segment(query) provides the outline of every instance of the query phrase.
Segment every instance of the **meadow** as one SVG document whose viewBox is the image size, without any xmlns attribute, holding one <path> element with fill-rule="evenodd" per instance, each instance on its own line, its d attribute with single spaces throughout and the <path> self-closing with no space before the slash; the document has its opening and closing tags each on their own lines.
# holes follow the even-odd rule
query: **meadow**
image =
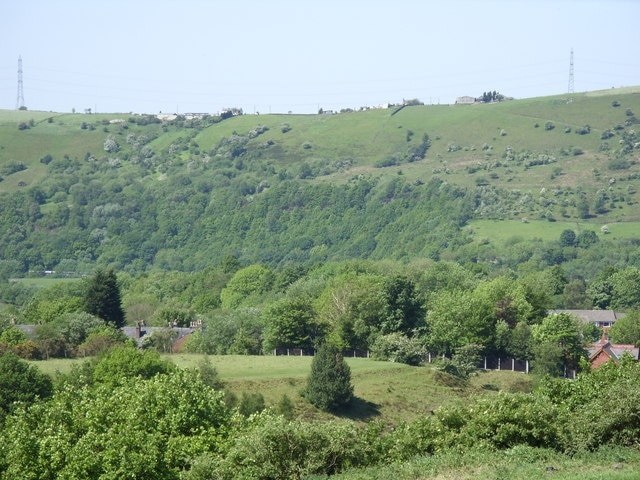
<svg viewBox="0 0 640 480">
<path fill-rule="evenodd" d="M 460 401 L 468 401 L 477 395 L 494 394 L 499 391 L 530 391 L 535 381 L 535 377 L 507 371 L 481 371 L 467 382 L 440 373 L 431 366 L 419 367 L 398 363 L 361 358 L 345 358 L 351 370 L 355 400 L 352 407 L 338 415 L 358 421 L 377 419 L 389 424 L 413 420 L 422 415 L 429 415 L 439 407 Z M 315 410 L 300 395 L 309 374 L 312 357 L 286 356 L 264 356 L 172 354 L 162 357 L 182 368 L 196 369 L 201 362 L 207 358 L 215 368 L 225 389 L 239 397 L 244 393 L 261 394 L 264 398 L 266 406 L 275 406 L 285 395 L 293 402 L 297 416 L 312 419 L 332 419 L 332 415 Z M 68 373 L 75 366 L 88 359 L 55 359 L 31 362 L 42 371 L 54 377 L 62 373 Z"/>
<path fill-rule="evenodd" d="M 465 227 L 465 231 L 470 234 L 475 241 L 479 242 L 488 241 L 494 245 L 503 246 L 508 243 L 533 240 L 551 241 L 558 240 L 563 230 L 572 230 L 577 234 L 586 231 L 593 231 L 601 238 L 606 238 L 610 240 L 626 240 L 637 238 L 640 227 L 640 222 L 623 222 L 602 224 L 583 221 L 559 221 L 551 222 L 540 220 L 535 221 L 509 220 L 473 220 Z M 601 229 L 605 224 L 609 233 L 603 234 Z"/>
</svg>

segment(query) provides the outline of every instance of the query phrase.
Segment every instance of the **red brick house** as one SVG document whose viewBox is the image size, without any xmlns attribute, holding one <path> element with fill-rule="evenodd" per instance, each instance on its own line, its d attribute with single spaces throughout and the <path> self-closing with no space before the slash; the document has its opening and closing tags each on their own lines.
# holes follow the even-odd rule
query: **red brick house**
<svg viewBox="0 0 640 480">
<path fill-rule="evenodd" d="M 592 348 L 589 349 L 589 361 L 592 369 L 598 368 L 601 365 L 610 361 L 618 362 L 623 354 L 626 352 L 630 354 L 636 362 L 640 357 L 640 348 L 633 346 L 635 345 L 619 344 L 611 344 L 607 338 L 605 336 L 598 342 L 593 344 Z"/>
</svg>

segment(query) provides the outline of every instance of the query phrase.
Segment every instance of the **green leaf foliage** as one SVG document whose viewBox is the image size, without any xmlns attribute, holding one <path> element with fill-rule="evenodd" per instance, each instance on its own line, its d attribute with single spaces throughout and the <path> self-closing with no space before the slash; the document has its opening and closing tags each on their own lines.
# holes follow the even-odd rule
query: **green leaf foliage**
<svg viewBox="0 0 640 480">
<path fill-rule="evenodd" d="M 117 387 L 102 385 L 96 388 L 70 388 L 59 391 L 51 401 L 32 406 L 11 417 L 1 435 L 3 447 L 3 479 L 83 478 L 147 478 L 177 480 L 181 472 L 189 468 L 193 459 L 207 452 L 215 452 L 224 438 L 228 435 L 232 414 L 223 403 L 223 393 L 216 392 L 199 381 L 195 372 L 182 371 L 145 380 L 136 380 Z"/>
<path fill-rule="evenodd" d="M 289 421 L 283 417 L 263 414 L 253 418 L 247 430 L 235 438 L 223 460 L 212 468 L 202 472 L 203 476 L 187 476 L 188 479 L 216 478 L 234 480 L 302 479 L 314 474 L 329 475 L 342 471 L 346 468 L 360 464 L 363 460 L 363 439 L 353 427 L 347 424 L 332 423 L 318 424 L 297 420 Z"/>
<path fill-rule="evenodd" d="M 14 409 L 14 403 L 21 402 L 28 404 L 32 403 L 39 399 L 45 399 L 51 396 L 53 392 L 52 380 L 46 375 L 40 372 L 38 368 L 29 364 L 12 353 L 5 353 L 0 356 L 0 423 L 8 413 Z"/>
<path fill-rule="evenodd" d="M 628 311 L 625 316 L 617 319 L 610 329 L 609 333 L 612 343 L 637 345 L 640 345 L 640 309 L 633 309 L 635 310 Z"/>
<path fill-rule="evenodd" d="M 108 270 L 98 269 L 93 276 L 88 284 L 84 300 L 84 307 L 85 311 L 115 325 L 117 327 L 122 327 L 125 323 L 125 315 L 121 303 L 120 290 L 114 270 Z"/>
<path fill-rule="evenodd" d="M 303 298 L 285 298 L 270 305 L 264 310 L 263 319 L 265 327 L 264 334 L 264 346 L 266 351 L 271 351 L 278 348 L 293 348 L 312 349 L 321 336 L 322 330 L 315 318 L 315 313 L 309 301 Z"/>
<path fill-rule="evenodd" d="M 312 361 L 311 370 L 304 393 L 305 398 L 312 404 L 321 410 L 334 411 L 349 404 L 353 397 L 353 388 L 350 369 L 338 349 L 328 344 L 323 344 L 319 348 Z"/>
<path fill-rule="evenodd" d="M 114 386 L 126 383 L 129 379 L 136 378 L 149 379 L 159 374 L 165 374 L 176 371 L 176 367 L 172 363 L 162 360 L 158 352 L 149 350 L 142 351 L 130 346 L 119 346 L 108 351 L 99 358 L 93 369 L 92 377 L 93 383 Z"/>
</svg>

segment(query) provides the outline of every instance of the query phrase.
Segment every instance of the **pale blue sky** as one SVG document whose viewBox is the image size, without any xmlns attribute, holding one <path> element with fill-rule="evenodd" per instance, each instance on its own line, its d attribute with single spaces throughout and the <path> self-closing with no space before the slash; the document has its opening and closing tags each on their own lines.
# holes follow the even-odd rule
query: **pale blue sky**
<svg viewBox="0 0 640 480">
<path fill-rule="evenodd" d="M 363 0 L 178 0 L 13 0 L 4 0 L 0 6 L 0 109 L 16 108 L 18 55 L 22 56 L 25 105 L 31 110 L 70 112 L 91 108 L 101 112 L 217 112 L 226 107 L 241 107 L 247 113 L 316 112 L 319 107 L 336 110 L 417 98 L 426 103 L 453 103 L 461 95 L 477 96 L 490 89 L 518 98 L 566 93 L 568 88 L 570 51 L 574 49 L 575 92 L 640 84 L 640 0 L 495 0 L 491 1 Z"/>
</svg>

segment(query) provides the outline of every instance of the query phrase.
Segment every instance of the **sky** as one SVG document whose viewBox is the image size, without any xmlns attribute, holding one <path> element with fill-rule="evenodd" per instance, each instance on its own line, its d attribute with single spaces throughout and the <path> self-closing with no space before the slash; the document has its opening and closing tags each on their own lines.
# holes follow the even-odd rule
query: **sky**
<svg viewBox="0 0 640 480">
<path fill-rule="evenodd" d="M 3 0 L 0 4 L 0 109 L 15 109 L 18 101 L 18 58 L 22 57 L 22 83 L 25 106 L 30 110 L 65 112 L 78 111 L 152 113 L 216 113 L 231 107 L 242 108 L 245 113 L 304 113 L 394 103 L 416 98 L 427 104 L 451 104 L 461 95 L 478 96 L 493 89 L 509 97 L 524 98 L 568 93 L 572 49 L 574 92 L 640 85 L 639 28 L 640 0 L 259 0 Z"/>
</svg>

